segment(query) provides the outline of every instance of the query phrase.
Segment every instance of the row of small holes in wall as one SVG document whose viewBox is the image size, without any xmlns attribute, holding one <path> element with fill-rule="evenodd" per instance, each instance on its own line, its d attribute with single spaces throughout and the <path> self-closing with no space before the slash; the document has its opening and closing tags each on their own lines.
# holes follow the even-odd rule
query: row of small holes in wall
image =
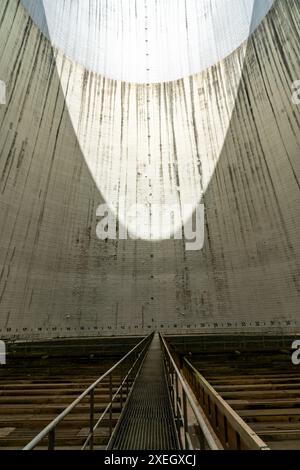
<svg viewBox="0 0 300 470">
<path fill-rule="evenodd" d="M 239 327 L 256 326 L 254 327 L 265 326 L 287 326 L 296 325 L 296 321 L 285 321 L 281 322 L 279 321 L 261 322 L 254 322 L 228 323 L 200 323 L 199 325 L 195 324 L 179 325 L 175 324 L 169 325 L 160 324 L 161 328 L 179 328 L 183 329 L 196 328 L 216 328 L 223 327 L 221 328 Z M 30 331 L 78 331 L 104 330 L 113 330 L 117 329 L 113 326 L 109 325 L 106 327 L 89 327 L 69 328 L 71 327 L 63 328 L 54 327 L 52 328 L 44 328 L 30 329 L 26 328 L 13 330 L 12 328 L 0 329 L 0 332 L 23 331 L 23 332 Z M 123 325 L 118 328 L 122 330 L 129 329 L 140 329 L 142 325 L 128 326 L 123 326 Z M 147 325 L 146 328 L 153 328 L 153 325 Z"/>
</svg>

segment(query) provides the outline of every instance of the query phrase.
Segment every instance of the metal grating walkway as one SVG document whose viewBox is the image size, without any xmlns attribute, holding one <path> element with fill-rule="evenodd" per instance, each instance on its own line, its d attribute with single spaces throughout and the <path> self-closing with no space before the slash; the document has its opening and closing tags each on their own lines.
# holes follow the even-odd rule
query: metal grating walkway
<svg viewBox="0 0 300 470">
<path fill-rule="evenodd" d="M 175 427 L 164 370 L 162 353 L 158 334 L 155 334 L 141 370 L 131 394 L 127 405 L 121 418 L 115 434 L 109 447 L 116 450 L 175 450 L 179 449 Z"/>
</svg>

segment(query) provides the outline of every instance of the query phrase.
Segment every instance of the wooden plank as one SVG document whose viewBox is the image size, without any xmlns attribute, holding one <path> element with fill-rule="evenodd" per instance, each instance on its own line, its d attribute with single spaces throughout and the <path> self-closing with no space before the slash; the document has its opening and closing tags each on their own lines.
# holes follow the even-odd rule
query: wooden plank
<svg viewBox="0 0 300 470">
<path fill-rule="evenodd" d="M 293 407 L 295 409 L 296 406 L 300 406 L 300 398 L 274 399 L 268 399 L 243 399 L 227 400 L 227 403 L 235 409 L 243 409 L 251 407 L 264 407 L 264 409 L 273 408 Z"/>
<path fill-rule="evenodd" d="M 300 379 L 298 383 L 271 384 L 273 383 L 257 384 L 258 383 L 253 384 L 231 385 L 219 385 L 214 386 L 215 390 L 221 393 L 228 391 L 244 391 L 251 390 L 255 391 L 255 390 L 259 391 L 268 390 L 300 390 Z"/>
<path fill-rule="evenodd" d="M 269 399 L 276 398 L 300 398 L 300 390 L 298 389 L 292 390 L 288 389 L 286 390 L 257 390 L 253 391 L 251 390 L 241 391 L 243 390 L 237 391 L 219 392 L 222 397 L 227 400 L 237 398 L 247 398 L 251 399 L 258 398 L 266 398 L 264 399 L 271 398 Z"/>
<path fill-rule="evenodd" d="M 285 451 L 290 450 L 300 450 L 300 440 L 286 440 L 282 441 L 269 441 L 268 443 L 272 451 L 273 450 L 281 450 Z"/>
<path fill-rule="evenodd" d="M 34 407 L 30 404 L 25 405 L 23 404 L 17 404 L 10 406 L 4 405 L 0 406 L 0 415 L 9 415 L 7 414 L 13 415 L 17 412 L 18 413 L 31 414 L 43 414 L 47 412 L 54 415 L 61 413 L 66 407 L 65 404 L 59 405 L 61 404 L 46 404 L 42 406 Z M 84 410 L 87 414 L 89 411 L 89 404 L 83 405 L 79 404 L 73 411 L 74 414 L 78 413 L 82 413 Z M 97 412 L 104 411 L 105 407 L 106 407 L 107 403 L 101 403 L 101 405 L 97 405 Z M 114 403 L 112 407 L 114 411 L 120 411 L 120 406 Z M 26 419 L 26 417 L 23 418 Z"/>
<path fill-rule="evenodd" d="M 10 434 L 17 428 L 13 427 L 0 427 L 0 441 L 1 443 L 1 439 L 5 438 Z"/>
<path fill-rule="evenodd" d="M 185 357 L 184 362 L 194 375 L 196 379 L 201 385 L 204 389 L 207 394 L 211 397 L 212 402 L 216 404 L 221 411 L 226 417 L 228 421 L 231 425 L 239 434 L 241 439 L 248 445 L 249 449 L 267 449 L 266 443 L 260 438 L 256 434 L 247 424 L 227 403 L 214 389 L 211 385 L 193 366 Z"/>
<path fill-rule="evenodd" d="M 40 404 L 57 404 L 57 402 L 65 407 L 77 398 L 78 395 L 70 396 L 64 396 L 62 395 L 58 396 L 54 394 L 53 395 L 41 396 L 0 396 L 0 413 L 2 405 L 12 405 L 19 404 L 23 405 L 30 404 L 33 406 Z M 95 396 L 95 400 L 104 404 L 109 402 L 109 393 L 96 393 Z M 84 403 L 90 401 L 88 396 L 81 402 Z M 119 398 L 118 396 L 115 400 L 115 402 L 118 402 Z"/>
<path fill-rule="evenodd" d="M 280 416 L 288 417 L 299 416 L 300 419 L 300 409 L 291 409 L 287 408 L 281 409 L 277 409 L 273 408 L 275 409 L 260 409 L 244 410 L 240 410 L 239 412 L 240 416 L 244 417 L 273 416 L 279 417 Z"/>
</svg>

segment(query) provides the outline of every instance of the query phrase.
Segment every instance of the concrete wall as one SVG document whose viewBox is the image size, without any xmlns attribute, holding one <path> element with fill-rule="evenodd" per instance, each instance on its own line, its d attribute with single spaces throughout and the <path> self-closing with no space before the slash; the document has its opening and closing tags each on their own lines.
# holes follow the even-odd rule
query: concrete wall
<svg viewBox="0 0 300 470">
<path fill-rule="evenodd" d="M 139 83 L 158 83 L 177 80 L 200 72 L 217 63 L 236 49 L 249 37 L 273 4 L 273 0 L 125 0 L 87 0 L 20 0 L 38 26 L 57 48 L 62 49 L 67 56 L 96 73 L 120 81 Z"/>
<path fill-rule="evenodd" d="M 7 104 L 0 109 L 0 338 L 32 338 L 124 334 L 139 334 L 155 327 L 171 333 L 220 332 L 296 331 L 299 324 L 300 291 L 299 188 L 300 158 L 299 108 L 291 102 L 291 83 L 300 78 L 299 46 L 300 6 L 298 0 L 278 0 L 250 41 L 219 64 L 198 75 L 174 82 L 150 85 L 136 85 L 113 81 L 84 70 L 53 48 L 38 30 L 17 0 L 3 0 L 0 4 L 0 77 L 7 85 Z M 146 184 L 137 168 L 143 168 L 147 154 L 158 172 L 153 193 L 163 194 L 174 191 L 179 174 L 182 184 L 178 197 L 202 197 L 206 210 L 205 245 L 201 252 L 186 251 L 184 242 L 179 240 L 151 242 L 145 240 L 101 241 L 96 238 L 96 208 L 119 184 L 128 198 L 145 197 Z M 190 171 L 184 172 L 186 158 Z"/>
</svg>

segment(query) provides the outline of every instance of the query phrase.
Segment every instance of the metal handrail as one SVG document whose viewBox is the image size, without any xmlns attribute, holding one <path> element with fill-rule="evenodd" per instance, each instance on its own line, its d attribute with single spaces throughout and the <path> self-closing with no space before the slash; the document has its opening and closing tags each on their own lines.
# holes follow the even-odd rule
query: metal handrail
<svg viewBox="0 0 300 470">
<path fill-rule="evenodd" d="M 66 416 L 70 414 L 77 405 L 85 398 L 89 395 L 90 397 L 90 431 L 84 444 L 82 450 L 86 449 L 88 443 L 91 451 L 93 448 L 93 441 L 94 433 L 108 411 L 110 412 L 110 432 L 112 435 L 112 404 L 120 392 L 121 396 L 121 408 L 122 406 L 122 395 L 123 387 L 127 386 L 127 396 L 128 394 L 131 373 L 134 372 L 138 365 L 143 359 L 153 336 L 153 332 L 141 340 L 141 341 L 111 368 L 100 377 L 92 384 L 60 414 L 54 419 L 36 436 L 22 449 L 25 450 L 32 450 L 44 439 L 48 436 L 48 450 L 55 450 L 55 432 L 58 425 L 63 421 Z M 97 386 L 108 376 L 110 380 L 110 401 L 103 412 L 100 418 L 95 425 L 94 420 L 94 392 Z M 112 373 L 129 358 L 138 353 L 133 363 L 124 378 L 121 382 L 116 393 L 112 395 Z"/>
<path fill-rule="evenodd" d="M 163 347 L 164 359 L 167 374 L 167 378 L 171 393 L 172 403 L 176 424 L 179 441 L 183 449 L 192 450 L 194 447 L 189 434 L 189 419 L 187 407 L 188 405 L 192 411 L 198 427 L 199 429 L 199 439 L 200 449 L 221 450 L 222 447 L 219 441 L 206 418 L 201 414 L 200 409 L 193 397 L 191 391 L 174 360 L 163 336 L 160 334 L 161 343 Z M 179 390 L 179 384 L 181 388 L 181 394 Z"/>
</svg>

